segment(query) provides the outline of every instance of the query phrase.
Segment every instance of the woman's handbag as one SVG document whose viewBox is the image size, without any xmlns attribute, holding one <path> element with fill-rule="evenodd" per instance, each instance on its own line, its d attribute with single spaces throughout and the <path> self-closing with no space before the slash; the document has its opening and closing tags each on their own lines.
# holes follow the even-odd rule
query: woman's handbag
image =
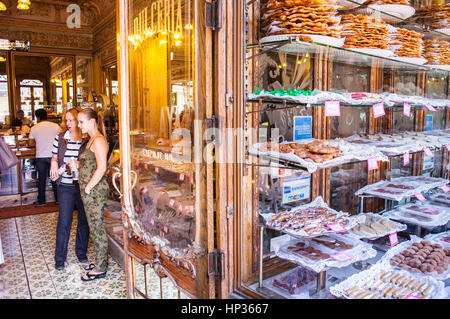
<svg viewBox="0 0 450 319">
<path fill-rule="evenodd" d="M 3 137 L 1 137 L 0 140 L 0 170 L 5 170 L 18 164 L 19 160 L 15 154 L 9 147 L 5 141 Z"/>
</svg>

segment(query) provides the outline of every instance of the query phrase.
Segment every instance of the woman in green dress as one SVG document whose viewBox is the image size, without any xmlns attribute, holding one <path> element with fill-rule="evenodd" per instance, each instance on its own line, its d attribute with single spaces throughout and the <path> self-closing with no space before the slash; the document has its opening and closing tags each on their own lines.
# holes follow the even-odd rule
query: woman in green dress
<svg viewBox="0 0 450 319">
<path fill-rule="evenodd" d="M 104 208 L 107 200 L 108 190 L 109 187 L 106 179 L 108 144 L 105 135 L 105 131 L 103 121 L 101 115 L 91 108 L 86 108 L 79 112 L 78 117 L 79 126 L 83 134 L 88 134 L 90 139 L 84 152 L 79 155 L 79 182 L 82 200 L 84 205 L 91 236 L 96 252 L 96 261 L 85 268 L 88 272 L 80 278 L 84 281 L 89 281 L 105 277 L 107 272 L 108 252 L 108 242 L 104 220 Z"/>
</svg>

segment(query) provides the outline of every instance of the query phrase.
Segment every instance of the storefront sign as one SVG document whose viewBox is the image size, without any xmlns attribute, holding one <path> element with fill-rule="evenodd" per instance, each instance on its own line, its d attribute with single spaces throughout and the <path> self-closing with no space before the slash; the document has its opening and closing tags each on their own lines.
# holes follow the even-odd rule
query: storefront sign
<svg viewBox="0 0 450 319">
<path fill-rule="evenodd" d="M 340 106 L 340 102 L 338 101 L 326 101 L 325 104 L 325 116 L 330 117 L 339 117 L 341 114 Z"/>
<path fill-rule="evenodd" d="M 295 116 L 294 119 L 293 136 L 294 142 L 312 138 L 312 117 L 310 116 Z"/>
<path fill-rule="evenodd" d="M 159 0 L 153 2 L 150 7 L 145 7 L 143 10 L 139 12 L 138 16 L 133 19 L 133 33 L 132 37 L 134 41 L 160 33 L 171 33 L 178 34 L 180 38 L 182 36 L 183 28 L 181 0 Z"/>
<path fill-rule="evenodd" d="M 285 204 L 301 200 L 310 199 L 310 189 L 311 175 L 303 175 L 301 176 L 297 176 L 283 179 L 283 192 L 282 203 Z"/>
<path fill-rule="evenodd" d="M 410 117 L 411 113 L 411 105 L 410 105 L 406 103 L 404 103 L 403 109 L 403 113 L 406 117 Z"/>
<path fill-rule="evenodd" d="M 387 113 L 385 113 L 384 103 L 378 103 L 373 105 L 373 114 L 374 118 L 378 118 L 383 116 Z"/>
<path fill-rule="evenodd" d="M 4 50 L 19 51 L 29 52 L 30 50 L 30 42 L 28 41 L 12 40 L 4 39 L 0 39 L 0 50 Z"/>
</svg>

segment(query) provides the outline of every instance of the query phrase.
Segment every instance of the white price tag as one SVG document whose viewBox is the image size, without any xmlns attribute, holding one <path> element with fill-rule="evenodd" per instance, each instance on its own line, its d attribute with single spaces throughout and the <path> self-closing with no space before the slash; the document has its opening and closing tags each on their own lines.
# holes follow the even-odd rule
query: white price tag
<svg viewBox="0 0 450 319">
<path fill-rule="evenodd" d="M 404 103 L 403 109 L 403 113 L 406 117 L 410 117 L 411 113 L 411 105 L 407 104 L 409 103 Z"/>
<path fill-rule="evenodd" d="M 339 117 L 341 114 L 340 106 L 340 102 L 338 101 L 326 101 L 325 104 L 325 116 L 330 117 Z"/>
<path fill-rule="evenodd" d="M 447 144 L 446 147 L 449 152 L 450 152 L 450 144 Z"/>
<path fill-rule="evenodd" d="M 396 233 L 392 233 L 394 234 L 389 235 L 389 238 L 391 246 L 392 247 L 396 246 L 399 242 L 398 238 L 398 234 Z"/>
<path fill-rule="evenodd" d="M 440 188 L 445 192 L 443 193 L 448 193 L 450 190 L 450 188 L 445 184 L 443 185 L 440 186 Z"/>
<path fill-rule="evenodd" d="M 423 195 L 422 193 L 418 193 L 414 195 L 418 200 L 424 202 L 422 201 L 426 201 L 426 199 Z"/>
<path fill-rule="evenodd" d="M 347 232 L 346 231 L 348 230 L 343 227 L 343 226 L 338 223 L 335 223 L 331 224 L 326 225 L 333 231 L 337 233 Z"/>
<path fill-rule="evenodd" d="M 407 152 L 403 155 L 403 166 L 405 166 L 409 165 L 410 161 L 410 154 L 411 153 Z"/>
<path fill-rule="evenodd" d="M 373 112 L 374 118 L 378 118 L 383 116 L 387 113 L 385 113 L 384 103 L 378 103 L 373 105 Z"/>
<path fill-rule="evenodd" d="M 430 157 L 434 157 L 434 154 L 429 147 L 424 147 L 424 149 L 423 149 L 426 155 Z"/>
<path fill-rule="evenodd" d="M 343 262 L 353 259 L 353 257 L 343 252 L 344 253 L 340 253 L 330 256 L 334 259 L 340 262 Z"/>
<path fill-rule="evenodd" d="M 436 112 L 436 109 L 430 104 L 425 104 L 425 107 L 429 110 L 435 112 Z"/>
<path fill-rule="evenodd" d="M 369 172 L 371 170 L 375 170 L 379 168 L 378 164 L 378 160 L 377 157 L 371 157 L 367 159 L 368 164 L 368 168 Z"/>
</svg>

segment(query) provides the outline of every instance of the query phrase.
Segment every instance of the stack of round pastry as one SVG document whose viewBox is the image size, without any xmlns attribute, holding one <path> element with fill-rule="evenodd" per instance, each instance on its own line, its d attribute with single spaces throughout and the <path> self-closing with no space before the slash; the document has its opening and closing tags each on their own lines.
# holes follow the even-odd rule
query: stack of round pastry
<svg viewBox="0 0 450 319">
<path fill-rule="evenodd" d="M 445 41 L 433 40 L 424 40 L 424 58 L 428 60 L 427 64 L 432 65 L 450 65 L 450 46 L 449 42 Z"/>
<path fill-rule="evenodd" d="M 441 29 L 450 28 L 450 3 L 443 4 L 445 5 L 439 4 L 435 4 L 417 9 L 414 18 L 417 23 L 424 24 L 428 26 L 432 29 Z"/>
<path fill-rule="evenodd" d="M 383 20 L 361 15 L 355 15 L 349 14 L 342 16 L 341 25 L 343 26 L 342 35 L 345 39 L 344 48 L 361 48 L 384 49 L 388 49 L 388 25 Z"/>
<path fill-rule="evenodd" d="M 294 34 L 319 35 L 340 38 L 340 32 L 339 19 L 336 15 L 337 2 L 330 0 L 270 0 L 262 8 L 263 17 L 262 18 L 262 27 L 267 30 L 267 35 Z"/>
<path fill-rule="evenodd" d="M 409 2 L 406 0 L 369 0 L 364 2 L 364 5 L 371 5 L 378 4 L 376 5 L 392 4 L 405 5 L 409 5 Z"/>
<path fill-rule="evenodd" d="M 439 244 L 433 244 L 428 241 L 422 241 L 415 243 L 407 249 L 396 255 L 390 260 L 390 264 L 412 272 L 421 272 L 425 274 L 435 272 L 441 274 L 447 271 L 450 260 L 450 248 L 445 249 Z"/>
<path fill-rule="evenodd" d="M 423 43 L 422 39 L 424 35 L 421 33 L 401 28 L 396 28 L 395 32 L 391 35 L 391 39 L 389 43 L 392 46 L 394 46 L 394 53 L 398 56 L 402 57 L 415 58 L 421 58 L 422 56 Z"/>
</svg>

